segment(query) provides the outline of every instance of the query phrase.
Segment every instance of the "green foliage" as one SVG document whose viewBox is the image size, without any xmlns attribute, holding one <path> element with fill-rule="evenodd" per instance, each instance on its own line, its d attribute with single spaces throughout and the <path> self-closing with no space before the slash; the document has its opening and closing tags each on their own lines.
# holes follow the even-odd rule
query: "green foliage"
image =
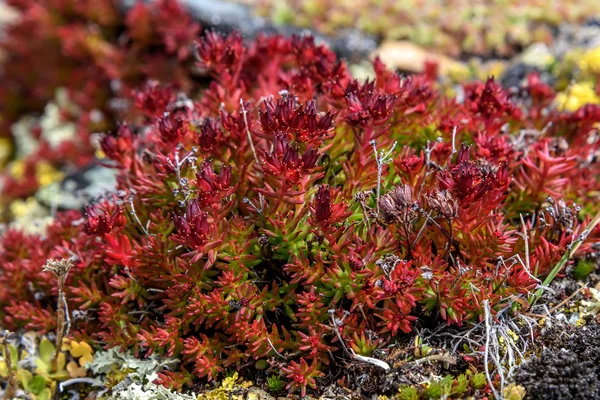
<svg viewBox="0 0 600 400">
<path fill-rule="evenodd" d="M 42 338 L 38 346 L 28 349 L 23 349 L 19 355 L 19 349 L 15 346 L 10 344 L 7 346 L 9 355 L 2 351 L 2 359 L 0 359 L 0 378 L 7 378 L 10 374 L 14 374 L 19 385 L 27 394 L 32 400 L 50 400 L 53 394 L 56 390 L 57 382 L 67 379 L 70 373 L 65 369 L 66 363 L 66 357 L 64 353 L 60 352 L 56 363 L 56 369 L 52 369 L 52 362 L 55 352 L 55 346 L 45 337 Z M 5 357 L 10 357 L 10 363 L 12 371 L 9 371 Z"/>
<path fill-rule="evenodd" d="M 458 398 L 463 398 L 475 395 L 476 393 L 483 394 L 487 383 L 485 373 L 474 373 L 470 370 L 465 373 L 458 376 L 447 375 L 439 380 L 432 380 L 427 383 L 411 386 L 404 386 L 399 389 L 398 400 L 422 400 L 435 399 Z"/>
<path fill-rule="evenodd" d="M 268 389 L 271 393 L 276 394 L 282 392 L 285 387 L 285 384 L 280 377 L 281 376 L 276 375 L 272 375 L 267 378 L 267 385 Z"/>
<path fill-rule="evenodd" d="M 580 280 L 585 279 L 588 275 L 594 271 L 596 267 L 596 263 L 592 261 L 586 260 L 579 260 L 576 266 L 573 271 L 573 275 L 575 279 Z"/>
<path fill-rule="evenodd" d="M 399 389 L 399 399 L 402 400 L 418 400 L 422 397 L 420 397 L 419 392 L 416 386 L 405 386 Z"/>
</svg>

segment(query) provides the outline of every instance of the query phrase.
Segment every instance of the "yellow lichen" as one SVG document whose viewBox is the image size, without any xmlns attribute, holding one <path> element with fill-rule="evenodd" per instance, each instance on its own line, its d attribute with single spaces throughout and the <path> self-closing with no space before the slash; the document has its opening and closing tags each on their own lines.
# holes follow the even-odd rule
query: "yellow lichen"
<svg viewBox="0 0 600 400">
<path fill-rule="evenodd" d="M 514 384 L 510 384 L 504 388 L 502 395 L 505 400 L 520 400 L 524 398 L 526 393 L 525 388 L 519 385 L 517 385 L 513 383 Z"/>
<path fill-rule="evenodd" d="M 250 382 L 242 380 L 238 382 L 239 378 L 237 372 L 230 377 L 225 378 L 222 382 L 220 387 L 205 393 L 198 395 L 197 400 L 240 400 L 244 399 L 244 392 L 253 384 Z"/>
</svg>

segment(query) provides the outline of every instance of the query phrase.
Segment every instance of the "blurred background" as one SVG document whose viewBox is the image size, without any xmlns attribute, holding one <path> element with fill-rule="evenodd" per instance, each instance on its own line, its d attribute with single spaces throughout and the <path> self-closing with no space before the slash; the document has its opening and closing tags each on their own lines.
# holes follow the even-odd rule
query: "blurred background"
<svg viewBox="0 0 600 400">
<path fill-rule="evenodd" d="M 558 91 L 557 107 L 573 111 L 586 103 L 600 103 L 600 8 L 597 0 L 234 0 L 133 1 L 129 0 L 0 0 L 0 224 L 36 231 L 42 229 L 57 210 L 81 208 L 87 201 L 111 190 L 116 183 L 110 169 L 98 167 L 104 157 L 97 144 L 99 133 L 114 131 L 121 120 L 136 120 L 135 110 L 131 105 L 131 91 L 149 79 L 170 83 L 191 96 L 208 84 L 204 72 L 196 66 L 192 54 L 193 42 L 209 29 L 225 33 L 239 31 L 247 41 L 262 34 L 312 34 L 344 58 L 357 78 L 367 79 L 373 75 L 371 62 L 377 56 L 389 67 L 407 74 L 424 72 L 436 74 L 440 89 L 456 95 L 460 84 L 493 76 L 506 88 L 518 88 L 532 72 Z"/>
</svg>

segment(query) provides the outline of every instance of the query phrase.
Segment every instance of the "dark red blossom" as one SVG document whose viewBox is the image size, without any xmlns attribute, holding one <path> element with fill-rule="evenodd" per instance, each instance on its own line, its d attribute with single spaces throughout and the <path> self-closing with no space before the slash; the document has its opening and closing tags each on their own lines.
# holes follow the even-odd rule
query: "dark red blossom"
<svg viewBox="0 0 600 400">
<path fill-rule="evenodd" d="M 442 173 L 439 177 L 441 186 L 445 189 L 451 191 L 459 201 L 472 201 L 480 199 L 485 196 L 494 193 L 498 194 L 503 192 L 510 182 L 510 178 L 507 175 L 507 168 L 506 164 L 500 165 L 495 165 L 487 163 L 476 163 L 470 160 L 470 149 L 463 145 L 458 152 L 456 162 L 450 166 L 447 172 Z"/>
<path fill-rule="evenodd" d="M 214 31 L 207 32 L 202 41 L 198 42 L 196 46 L 197 57 L 203 67 L 224 72 L 232 73 L 241 66 L 241 62 L 245 54 L 246 50 L 243 45 L 241 35 L 237 33 L 233 33 L 227 36 L 221 34 Z"/>
<path fill-rule="evenodd" d="M 320 155 L 316 150 L 310 147 L 300 155 L 298 145 L 292 145 L 284 135 L 275 133 L 273 143 L 273 150 L 270 152 L 265 152 L 263 158 L 263 167 L 267 173 L 277 176 L 283 176 L 289 182 L 293 184 L 298 182 L 302 174 L 307 174 L 312 172 Z"/>
<path fill-rule="evenodd" d="M 313 214 L 317 223 L 331 225 L 342 221 L 350 214 L 347 210 L 347 205 L 339 201 L 334 203 L 332 200 L 332 193 L 334 197 L 333 201 L 340 194 L 339 190 L 333 189 L 326 185 L 320 185 L 316 194 L 312 209 L 313 209 Z"/>
<path fill-rule="evenodd" d="M 348 109 L 346 116 L 346 121 L 352 125 L 380 124 L 386 121 L 391 114 L 396 96 L 382 93 L 376 91 L 374 82 L 367 82 L 361 86 L 357 81 L 353 81 L 346 90 L 346 98 Z"/>
<path fill-rule="evenodd" d="M 158 129 L 160 133 L 161 137 L 165 142 L 173 144 L 181 142 L 183 137 L 188 133 L 189 129 L 189 122 L 172 114 L 168 114 L 158 119 Z"/>
<path fill-rule="evenodd" d="M 122 125 L 119 129 L 116 136 L 106 135 L 100 140 L 101 148 L 108 158 L 117 161 L 124 161 L 126 157 L 131 151 L 133 147 L 134 136 L 130 129 L 129 125 Z"/>
<path fill-rule="evenodd" d="M 136 107 L 150 117 L 159 117 L 164 111 L 172 100 L 173 92 L 170 87 L 162 85 L 158 82 L 154 81 L 147 82 L 142 90 L 137 90 L 133 91 L 133 99 Z"/>
<path fill-rule="evenodd" d="M 197 138 L 197 142 L 200 148 L 205 151 L 211 151 L 225 141 L 225 137 L 217 120 L 213 119 L 207 118 L 199 124 L 199 130 Z"/>
<path fill-rule="evenodd" d="M 201 247 L 207 243 L 211 225 L 208 220 L 208 215 L 201 210 L 199 201 L 193 200 L 188 203 L 185 213 L 181 216 L 174 216 L 175 225 L 176 229 L 176 233 L 169 238 L 175 242 L 193 248 Z"/>
<path fill-rule="evenodd" d="M 320 115 L 317 111 L 315 101 L 306 101 L 304 105 L 298 105 L 294 96 L 289 94 L 284 97 L 279 99 L 275 105 L 272 99 L 265 100 L 264 105 L 264 111 L 259 111 L 259 116 L 263 132 L 269 135 L 273 135 L 276 133 L 284 133 L 288 134 L 296 141 L 301 143 L 308 142 L 312 143 L 316 140 L 322 140 L 322 136 L 330 132 L 333 126 L 333 114 L 329 111 Z"/>
<path fill-rule="evenodd" d="M 124 226 L 126 223 L 126 218 L 121 208 L 117 206 L 106 210 L 91 207 L 86 210 L 86 222 L 84 222 L 85 232 L 89 235 L 93 235 L 102 236 L 113 231 L 115 229 Z"/>
<path fill-rule="evenodd" d="M 465 95 L 469 105 L 472 110 L 478 112 L 486 118 L 496 117 L 505 114 L 518 118 L 520 117 L 521 111 L 513 105 L 509 98 L 508 94 L 499 84 L 495 82 L 493 78 L 489 78 L 485 83 L 475 83 L 467 87 Z"/>
</svg>

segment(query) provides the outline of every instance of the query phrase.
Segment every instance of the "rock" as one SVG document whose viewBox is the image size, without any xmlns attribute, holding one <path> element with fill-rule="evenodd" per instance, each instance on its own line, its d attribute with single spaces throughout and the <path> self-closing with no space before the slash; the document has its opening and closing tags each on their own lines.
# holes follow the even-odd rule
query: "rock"
<svg viewBox="0 0 600 400">
<path fill-rule="evenodd" d="M 117 170 L 109 168 L 96 164 L 92 164 L 86 167 L 67 175 L 62 182 L 56 182 L 38 190 L 36 197 L 39 202 L 52 209 L 64 210 L 77 209 L 81 209 L 89 202 L 116 191 L 117 182 L 116 180 Z"/>
<path fill-rule="evenodd" d="M 327 45 L 341 57 L 347 59 L 351 62 L 357 62 L 367 57 L 377 46 L 377 41 L 372 37 L 355 29 L 350 29 L 340 32 L 334 37 L 323 35 L 315 31 L 298 27 L 274 25 L 266 19 L 255 14 L 250 5 L 218 0 L 207 1 L 203 0 L 180 0 L 181 4 L 185 7 L 193 18 L 200 22 L 203 28 L 214 29 L 220 32 L 227 33 L 237 31 L 246 39 L 251 40 L 262 34 L 273 35 L 278 34 L 286 36 L 308 34 L 314 35 L 316 41 Z M 126 10 L 134 5 L 134 0 L 122 0 L 122 9 Z"/>
<path fill-rule="evenodd" d="M 438 64 L 438 70 L 441 75 L 446 75 L 455 71 L 467 69 L 465 65 L 449 57 L 428 51 L 421 47 L 409 41 L 384 41 L 379 48 L 373 53 L 373 57 L 378 56 L 387 67 L 413 73 L 420 73 L 424 71 L 426 62 L 434 62 Z"/>
<path fill-rule="evenodd" d="M 519 88 L 526 79 L 529 74 L 534 73 L 538 73 L 542 81 L 550 85 L 554 85 L 555 79 L 551 74 L 535 66 L 526 64 L 521 62 L 517 62 L 507 67 L 500 77 L 500 83 L 506 88 Z"/>
<path fill-rule="evenodd" d="M 546 68 L 550 63 L 554 61 L 554 57 L 551 52 L 547 45 L 540 43 L 535 43 L 526 48 L 524 52 L 515 59 L 517 59 L 524 64 L 540 68 Z"/>
<path fill-rule="evenodd" d="M 253 388 L 249 388 L 246 394 L 246 400 L 275 400 L 275 398 L 263 390 L 258 388 L 252 387 Z"/>
</svg>

